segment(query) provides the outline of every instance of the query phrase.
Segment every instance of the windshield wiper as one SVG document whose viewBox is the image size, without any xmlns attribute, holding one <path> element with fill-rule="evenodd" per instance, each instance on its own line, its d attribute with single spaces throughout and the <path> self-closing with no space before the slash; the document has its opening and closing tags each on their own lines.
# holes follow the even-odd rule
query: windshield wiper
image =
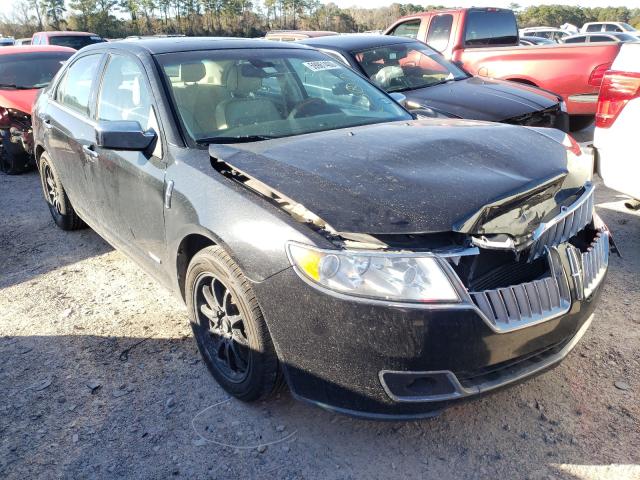
<svg viewBox="0 0 640 480">
<path fill-rule="evenodd" d="M 0 83 L 0 88 L 8 88 L 22 90 L 32 89 L 34 87 L 15 85 L 17 84 L 6 84 Z"/>
<path fill-rule="evenodd" d="M 274 136 L 260 135 L 248 135 L 244 136 L 239 136 L 235 137 L 231 136 L 226 136 L 208 137 L 197 139 L 195 143 L 202 144 L 223 144 L 246 143 L 255 142 L 273 139 L 278 137 Z"/>
</svg>

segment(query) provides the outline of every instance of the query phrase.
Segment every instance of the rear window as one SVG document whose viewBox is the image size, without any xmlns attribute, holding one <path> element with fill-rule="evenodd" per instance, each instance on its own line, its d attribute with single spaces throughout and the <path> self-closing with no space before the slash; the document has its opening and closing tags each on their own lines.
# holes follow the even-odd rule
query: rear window
<svg viewBox="0 0 640 480">
<path fill-rule="evenodd" d="M 465 42 L 466 46 L 485 46 L 508 45 L 517 45 L 519 37 L 515 16 L 511 10 L 507 10 L 487 9 L 488 10 L 472 10 L 468 12 L 466 25 Z"/>
<path fill-rule="evenodd" d="M 84 36 L 78 35 L 67 35 L 63 36 L 51 36 L 49 39 L 49 44 L 54 45 L 69 47 L 78 50 L 84 47 L 92 44 L 106 42 L 103 38 L 96 35 L 88 35 Z"/>
</svg>

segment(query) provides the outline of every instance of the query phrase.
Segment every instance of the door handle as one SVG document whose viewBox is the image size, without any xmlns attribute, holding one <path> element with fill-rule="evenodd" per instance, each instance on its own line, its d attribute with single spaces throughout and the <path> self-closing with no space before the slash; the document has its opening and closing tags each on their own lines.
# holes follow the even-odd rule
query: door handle
<svg viewBox="0 0 640 480">
<path fill-rule="evenodd" d="M 94 150 L 93 150 L 92 146 L 83 145 L 82 148 L 84 153 L 88 156 L 90 160 L 94 160 L 98 158 L 99 154 Z"/>
<path fill-rule="evenodd" d="M 50 119 L 49 118 L 45 118 L 43 121 L 43 124 L 45 128 L 49 129 L 53 128 L 53 126 Z"/>
</svg>

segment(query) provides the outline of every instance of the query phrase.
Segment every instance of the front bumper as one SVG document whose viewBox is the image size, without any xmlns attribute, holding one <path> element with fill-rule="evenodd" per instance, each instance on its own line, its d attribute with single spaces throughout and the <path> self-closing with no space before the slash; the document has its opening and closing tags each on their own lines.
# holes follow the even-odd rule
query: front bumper
<svg viewBox="0 0 640 480">
<path fill-rule="evenodd" d="M 326 408 L 363 417 L 384 419 L 416 418 L 430 416 L 455 402 L 474 397 L 528 378 L 556 365 L 572 350 L 590 324 L 606 271 L 606 260 L 597 273 L 591 257 L 584 253 L 585 268 L 578 271 L 571 264 L 570 247 L 561 250 L 562 273 L 570 300 L 559 314 L 515 328 L 497 328 L 474 302 L 434 308 L 401 304 L 384 304 L 328 295 L 308 285 L 290 268 L 255 286 L 257 296 L 264 313 L 290 387 L 295 396 Z"/>
</svg>

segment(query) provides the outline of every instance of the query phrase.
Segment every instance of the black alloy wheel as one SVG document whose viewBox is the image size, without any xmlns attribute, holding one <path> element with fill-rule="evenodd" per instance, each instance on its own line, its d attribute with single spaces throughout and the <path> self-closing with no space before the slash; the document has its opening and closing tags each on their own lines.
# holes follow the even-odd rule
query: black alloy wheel
<svg viewBox="0 0 640 480">
<path fill-rule="evenodd" d="M 267 397 L 281 388 L 284 384 L 281 367 L 266 323 L 250 282 L 246 278 L 239 267 L 223 248 L 213 245 L 203 249 L 193 256 L 186 273 L 185 286 L 185 298 L 190 315 L 191 325 L 198 348 L 207 367 L 212 375 L 227 392 L 245 402 Z"/>
<path fill-rule="evenodd" d="M 203 273 L 198 277 L 194 291 L 194 304 L 197 308 L 197 328 L 195 334 L 200 337 L 199 341 L 206 346 L 207 354 L 218 369 L 230 382 L 239 383 L 245 380 L 250 366 L 249 346 L 244 321 L 230 289 L 223 281 L 209 273 Z"/>
</svg>

